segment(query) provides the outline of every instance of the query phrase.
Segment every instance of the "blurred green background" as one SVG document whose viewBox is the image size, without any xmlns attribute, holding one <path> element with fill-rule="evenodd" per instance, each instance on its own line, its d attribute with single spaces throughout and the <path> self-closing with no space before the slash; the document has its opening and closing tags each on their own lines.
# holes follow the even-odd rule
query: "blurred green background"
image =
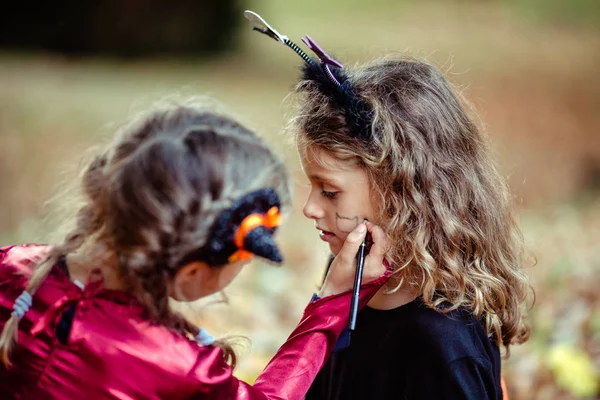
<svg viewBox="0 0 600 400">
<path fill-rule="evenodd" d="M 196 2 L 181 2 L 167 24 L 158 16 L 166 14 L 140 2 L 111 2 L 104 19 L 96 23 L 92 44 L 85 52 L 80 28 L 63 27 L 53 45 L 25 43 L 20 14 L 4 14 L 0 58 L 0 244 L 52 241 L 61 221 L 50 217 L 69 198 L 71 187 L 92 145 L 105 142 L 128 114 L 166 95 L 210 95 L 222 102 L 243 121 L 261 133 L 281 152 L 296 176 L 295 207 L 279 237 L 287 262 L 281 269 L 254 262 L 226 292 L 230 304 L 223 304 L 221 295 L 191 306 L 178 305 L 193 319 L 220 335 L 245 335 L 253 342 L 239 348 L 241 363 L 235 374 L 252 382 L 293 328 L 321 277 L 327 253 L 311 221 L 304 219 L 300 211 L 306 192 L 295 151 L 282 131 L 291 110 L 288 95 L 293 86 L 301 60 L 291 51 L 251 31 L 241 12 L 248 8 L 257 12 L 298 44 L 302 35 L 309 34 L 323 47 L 346 64 L 362 62 L 389 52 L 409 53 L 436 63 L 473 103 L 492 142 L 499 165 L 511 184 L 529 250 L 538 262 L 527 269 L 536 290 L 537 302 L 531 313 L 532 336 L 526 344 L 514 347 L 503 368 L 511 399 L 570 399 L 599 398 L 600 328 L 600 2 L 596 0 L 559 1 L 523 0 L 386 1 L 382 0 L 296 1 L 259 0 L 233 3 L 221 14 L 201 13 Z M 56 27 L 64 10 L 43 10 L 41 31 Z M 134 20 L 142 45 L 122 44 L 132 30 L 122 28 Z M 141 10 L 154 16 L 149 22 L 137 15 Z M 61 50 L 57 44 L 66 37 L 73 39 Z M 61 192 L 58 202 L 45 201 Z M 119 30 L 110 22 L 118 15 Z"/>
</svg>

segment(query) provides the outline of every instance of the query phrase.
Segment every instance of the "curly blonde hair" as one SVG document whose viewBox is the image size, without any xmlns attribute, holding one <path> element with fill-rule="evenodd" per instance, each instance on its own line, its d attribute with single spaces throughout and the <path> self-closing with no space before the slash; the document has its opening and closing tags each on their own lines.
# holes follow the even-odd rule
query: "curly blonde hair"
<svg viewBox="0 0 600 400">
<path fill-rule="evenodd" d="M 345 163 L 363 168 L 369 178 L 372 200 L 379 210 L 378 221 L 387 231 L 394 245 L 387 256 L 394 268 L 399 287 L 404 283 L 416 288 L 428 306 L 441 312 L 448 312 L 460 307 L 470 310 L 478 318 L 483 318 L 489 335 L 508 352 L 510 344 L 524 342 L 530 331 L 524 322 L 524 306 L 531 287 L 522 269 L 523 239 L 514 217 L 507 183 L 494 167 L 486 141 L 477 126 L 469 116 L 458 94 L 437 68 L 425 62 L 406 58 L 390 57 L 356 68 L 348 68 L 346 72 L 356 91 L 372 108 L 372 140 L 366 141 L 351 135 L 343 112 L 309 80 L 300 81 L 296 89 L 299 101 L 297 114 L 292 120 L 290 127 L 301 155 L 309 146 Z"/>
</svg>

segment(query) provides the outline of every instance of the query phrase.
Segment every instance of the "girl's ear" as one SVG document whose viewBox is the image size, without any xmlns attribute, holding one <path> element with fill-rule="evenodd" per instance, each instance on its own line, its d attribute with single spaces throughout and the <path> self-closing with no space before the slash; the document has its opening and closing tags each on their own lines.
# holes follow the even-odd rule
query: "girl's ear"
<svg viewBox="0 0 600 400">
<path fill-rule="evenodd" d="M 205 263 L 198 261 L 187 263 L 176 272 L 176 277 L 183 281 L 194 279 L 195 276 L 200 273 Z"/>
<path fill-rule="evenodd" d="M 211 269 L 209 265 L 200 261 L 193 261 L 179 268 L 169 285 L 169 295 L 179 301 L 193 301 L 204 295 L 204 287 L 207 282 L 210 282 Z"/>
</svg>

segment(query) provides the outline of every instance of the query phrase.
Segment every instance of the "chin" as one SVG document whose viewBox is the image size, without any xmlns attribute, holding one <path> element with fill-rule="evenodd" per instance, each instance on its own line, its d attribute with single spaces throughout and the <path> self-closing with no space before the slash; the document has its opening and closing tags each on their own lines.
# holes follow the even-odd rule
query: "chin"
<svg viewBox="0 0 600 400">
<path fill-rule="evenodd" d="M 329 246 L 331 253 L 335 256 L 339 255 L 338 254 L 341 250 L 341 246 L 334 244 L 330 244 Z"/>
</svg>

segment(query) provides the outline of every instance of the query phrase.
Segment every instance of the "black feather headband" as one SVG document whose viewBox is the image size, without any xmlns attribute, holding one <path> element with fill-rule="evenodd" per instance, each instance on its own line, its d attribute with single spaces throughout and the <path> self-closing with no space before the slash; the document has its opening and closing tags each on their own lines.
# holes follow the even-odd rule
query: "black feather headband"
<svg viewBox="0 0 600 400">
<path fill-rule="evenodd" d="M 318 62 L 311 58 L 286 36 L 281 34 L 274 29 L 259 15 L 251 11 L 247 10 L 243 13 L 248 20 L 256 24 L 253 29 L 268 36 L 294 50 L 305 62 L 302 71 L 302 79 L 315 82 L 320 91 L 332 100 L 343 112 L 351 135 L 367 142 L 371 141 L 372 133 L 371 128 L 373 113 L 369 104 L 357 94 L 355 90 L 343 69 L 343 65 L 328 55 L 308 35 L 301 40 L 318 56 Z"/>
</svg>

